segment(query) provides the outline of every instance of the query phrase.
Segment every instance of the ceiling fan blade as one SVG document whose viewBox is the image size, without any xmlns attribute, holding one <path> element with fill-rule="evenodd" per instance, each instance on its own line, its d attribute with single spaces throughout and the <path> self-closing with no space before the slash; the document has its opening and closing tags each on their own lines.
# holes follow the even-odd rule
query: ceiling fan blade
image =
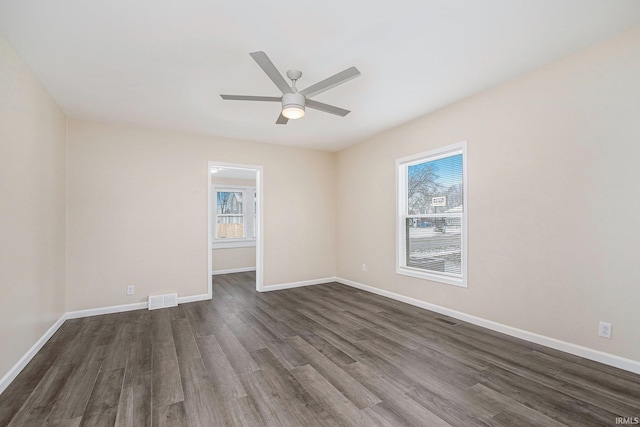
<svg viewBox="0 0 640 427">
<path fill-rule="evenodd" d="M 222 99 L 227 100 L 231 100 L 254 101 L 259 101 L 276 102 L 280 102 L 282 98 L 278 97 L 258 96 L 231 95 L 225 95 L 221 94 Z"/>
<path fill-rule="evenodd" d="M 283 94 L 286 93 L 293 93 L 292 89 L 282 75 L 277 69 L 272 62 L 268 57 L 265 52 L 261 51 L 249 53 L 252 57 L 261 68 L 280 90 Z"/>
<path fill-rule="evenodd" d="M 347 69 L 304 89 L 300 93 L 309 98 L 346 82 L 361 75 L 360 71 L 355 67 L 351 67 Z"/>
<path fill-rule="evenodd" d="M 325 112 L 343 117 L 350 113 L 350 110 L 343 109 L 338 107 L 312 100 L 306 99 L 306 107 L 318 110 Z"/>
<path fill-rule="evenodd" d="M 276 124 L 287 124 L 287 123 L 289 119 L 284 116 L 281 113 L 276 122 Z"/>
</svg>

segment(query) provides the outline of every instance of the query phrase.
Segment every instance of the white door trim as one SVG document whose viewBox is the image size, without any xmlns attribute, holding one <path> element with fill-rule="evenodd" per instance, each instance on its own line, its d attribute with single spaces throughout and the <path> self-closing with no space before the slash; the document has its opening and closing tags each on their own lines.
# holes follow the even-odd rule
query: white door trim
<svg viewBox="0 0 640 427">
<path fill-rule="evenodd" d="M 213 161 L 209 161 L 207 174 L 208 180 L 208 204 L 207 208 L 208 214 L 207 219 L 208 239 L 208 294 L 210 299 L 212 296 L 212 278 L 213 274 L 212 257 L 213 228 L 212 221 L 212 184 L 211 186 L 212 175 L 211 170 L 216 167 L 246 169 L 253 170 L 256 172 L 256 204 L 257 208 L 256 217 L 256 290 L 262 292 L 263 290 L 263 252 L 264 248 L 263 243 L 263 176 L 263 166 L 257 165 L 236 164 L 232 163 Z"/>
</svg>

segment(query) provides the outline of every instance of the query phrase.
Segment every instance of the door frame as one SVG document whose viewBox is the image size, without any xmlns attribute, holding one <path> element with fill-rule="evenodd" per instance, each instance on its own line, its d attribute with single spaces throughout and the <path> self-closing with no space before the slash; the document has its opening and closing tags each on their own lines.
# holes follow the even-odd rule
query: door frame
<svg viewBox="0 0 640 427">
<path fill-rule="evenodd" d="M 211 170 L 216 167 L 254 170 L 256 173 L 256 263 L 256 291 L 263 292 L 263 249 L 264 251 L 263 240 L 264 235 L 263 228 L 263 167 L 259 165 L 238 164 L 218 161 L 208 161 L 208 168 L 207 172 L 208 182 L 207 221 L 208 235 L 208 257 L 208 293 L 210 300 L 212 296 L 213 268 L 212 262 L 213 238 L 213 228 L 212 219 L 213 215 L 212 206 L 212 184 L 211 186 L 212 175 Z"/>
</svg>

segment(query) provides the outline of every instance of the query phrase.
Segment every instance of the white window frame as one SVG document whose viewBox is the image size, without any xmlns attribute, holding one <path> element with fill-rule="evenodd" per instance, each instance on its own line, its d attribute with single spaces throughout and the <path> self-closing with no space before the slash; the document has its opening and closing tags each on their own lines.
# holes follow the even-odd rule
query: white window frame
<svg viewBox="0 0 640 427">
<path fill-rule="evenodd" d="M 222 191 L 225 192 L 242 192 L 243 196 L 243 235 L 248 236 L 250 231 L 254 229 L 255 214 L 254 209 L 254 195 L 257 194 L 256 187 L 250 186 L 224 185 L 214 185 L 211 190 L 212 210 L 213 214 L 212 249 L 225 248 L 250 247 L 256 247 L 256 237 L 232 238 L 217 238 L 217 221 L 218 217 L 217 208 L 217 193 Z"/>
<path fill-rule="evenodd" d="M 397 208 L 396 255 L 396 273 L 403 275 L 463 287 L 467 288 L 467 266 L 468 262 L 467 249 L 468 245 L 467 241 L 468 229 L 467 225 L 468 211 L 467 182 L 467 142 L 463 141 L 458 143 L 398 159 L 396 161 L 397 195 L 396 194 Z M 463 214 L 443 213 L 424 215 L 408 215 L 408 196 L 407 192 L 408 186 L 408 167 L 413 165 L 445 158 L 457 154 L 462 154 L 463 196 Z M 406 265 L 406 220 L 410 218 L 433 217 L 460 217 L 462 226 L 461 239 L 461 275 L 449 273 L 428 271 Z"/>
</svg>

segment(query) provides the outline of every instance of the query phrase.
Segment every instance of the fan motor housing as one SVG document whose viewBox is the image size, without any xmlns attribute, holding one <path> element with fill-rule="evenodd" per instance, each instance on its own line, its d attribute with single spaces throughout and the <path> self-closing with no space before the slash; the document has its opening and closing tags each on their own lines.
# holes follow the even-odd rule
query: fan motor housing
<svg viewBox="0 0 640 427">
<path fill-rule="evenodd" d="M 298 107 L 304 111 L 306 98 L 302 94 L 298 93 L 285 93 L 282 97 L 282 103 L 283 109 L 288 108 Z"/>
<path fill-rule="evenodd" d="M 294 93 L 287 93 L 283 95 L 282 100 L 282 115 L 288 119 L 299 119 L 305 116 L 305 104 L 306 98 L 301 94 L 296 92 Z"/>
</svg>

